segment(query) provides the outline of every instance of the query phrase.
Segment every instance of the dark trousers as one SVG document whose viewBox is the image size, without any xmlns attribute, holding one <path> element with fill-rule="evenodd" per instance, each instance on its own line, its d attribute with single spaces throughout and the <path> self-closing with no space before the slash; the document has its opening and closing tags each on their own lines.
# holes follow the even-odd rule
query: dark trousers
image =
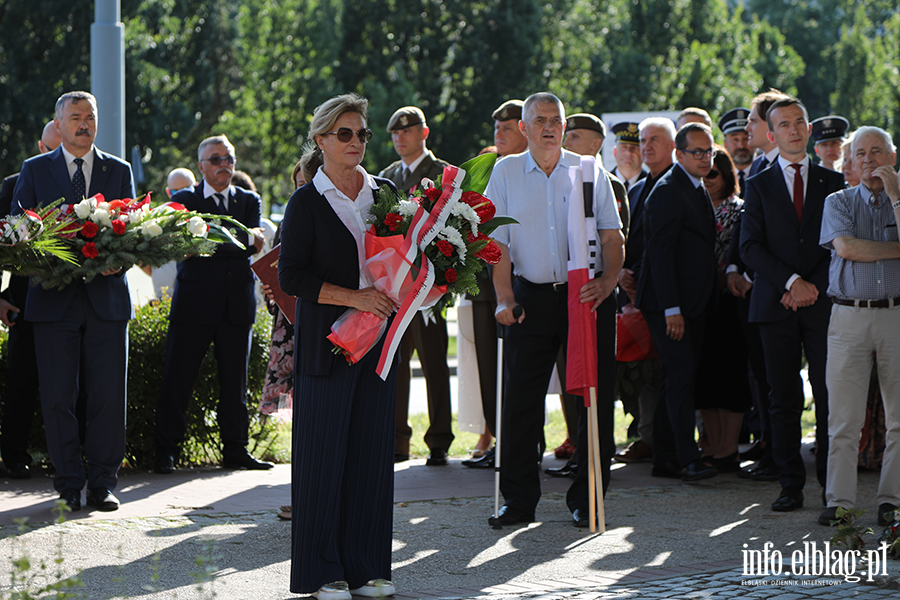
<svg viewBox="0 0 900 600">
<path fill-rule="evenodd" d="M 615 295 L 611 295 L 597 308 L 598 378 L 597 401 L 597 430 L 600 446 L 600 463 L 603 495 L 605 495 L 610 483 L 610 463 L 616 451 L 614 436 L 614 415 L 616 364 L 616 316 L 617 300 Z M 567 506 L 572 512 L 576 509 L 588 510 L 589 478 L 589 459 L 587 453 L 590 449 L 588 442 L 588 411 L 582 398 L 575 396 L 578 419 L 577 456 L 578 472 L 567 493 Z"/>
<path fill-rule="evenodd" d="M 184 438 L 187 424 L 186 412 L 196 379 L 210 343 L 214 343 L 214 352 L 217 363 L 220 389 L 217 417 L 224 454 L 241 452 L 248 442 L 249 420 L 246 403 L 248 375 L 248 363 L 251 339 L 251 325 L 223 323 L 212 325 L 170 322 L 166 345 L 166 364 L 161 393 L 157 404 L 155 438 L 158 453 L 178 456 L 178 448 Z"/>
<path fill-rule="evenodd" d="M 827 473 L 828 439 L 828 393 L 825 381 L 825 373 L 827 354 L 827 335 L 830 313 L 822 311 L 814 312 L 809 307 L 790 313 L 787 319 L 776 323 L 760 323 L 759 328 L 765 353 L 766 367 L 770 388 L 770 413 L 772 436 L 772 458 L 781 472 L 780 481 L 782 488 L 803 489 L 806 478 L 806 471 L 801 452 L 801 417 L 805 401 L 800 372 L 803 352 L 807 359 L 809 377 L 815 400 L 816 426 L 816 469 L 818 482 L 824 487 Z"/>
<path fill-rule="evenodd" d="M 385 382 L 375 373 L 382 346 L 381 341 L 355 366 L 336 360 L 333 373 L 328 377 L 296 376 L 293 423 L 292 496 L 291 593 L 312 593 L 326 583 L 343 580 L 348 582 L 351 589 L 363 586 L 371 579 L 390 579 L 391 566 L 393 490 L 393 430 L 397 369 L 395 364 Z"/>
<path fill-rule="evenodd" d="M 473 328 L 483 412 L 484 418 L 491 435 L 495 435 L 497 366 L 497 322 L 494 314 L 496 307 L 496 302 L 481 301 L 472 301 Z"/>
<path fill-rule="evenodd" d="M 422 314 L 417 312 L 400 342 L 400 362 L 397 379 L 395 438 L 395 454 L 409 456 L 409 445 L 412 432 L 408 420 L 411 371 L 409 365 L 413 350 L 417 351 L 426 384 L 429 415 L 429 427 L 424 436 L 425 443 L 431 449 L 439 448 L 447 451 L 455 438 L 452 432 L 452 413 L 449 369 L 447 363 L 448 337 L 445 319 L 436 313 L 436 321 L 426 324 Z"/>
<path fill-rule="evenodd" d="M 772 445 L 769 441 L 771 437 L 771 425 L 769 405 L 770 390 L 765 363 L 765 355 L 759 330 L 759 324 L 749 322 L 749 299 L 737 298 L 737 305 L 738 317 L 743 328 L 747 345 L 750 367 L 756 386 L 754 399 L 759 418 L 762 439 L 766 441 L 766 446 L 764 450 L 764 456 L 767 460 L 771 460 Z"/>
<path fill-rule="evenodd" d="M 666 318 L 662 312 L 643 311 L 643 315 L 661 359 L 663 372 L 658 394 L 654 418 L 653 443 L 654 463 L 658 464 L 676 459 L 683 468 L 701 457 L 694 437 L 695 421 L 694 396 L 697 364 L 702 348 L 706 318 L 705 312 L 694 318 L 685 318 L 684 334 L 681 340 L 675 341 L 666 334 Z"/>
<path fill-rule="evenodd" d="M 8 469 L 18 464 L 31 465 L 32 458 L 28 451 L 29 438 L 37 407 L 39 386 L 33 324 L 23 318 L 28 282 L 26 277 L 12 276 L 8 290 L 10 294 L 10 300 L 13 305 L 23 310 L 19 314 L 13 326 L 9 328 L 8 338 L 6 391 L 3 400 L 3 415 L 0 427 L 0 455 Z"/>
<path fill-rule="evenodd" d="M 82 489 L 86 485 L 76 406 L 80 386 L 86 390 L 84 451 L 88 462 L 87 487 L 115 489 L 117 482 L 117 474 L 125 454 L 126 390 L 128 344 L 127 321 L 110 321 L 102 319 L 95 311 L 82 284 L 76 292 L 66 313 L 58 322 L 34 323 L 34 335 L 39 374 L 42 408 L 49 456 L 56 470 L 54 486 L 57 491 Z M 84 357 L 83 380 L 79 378 L 80 360 Z"/>
</svg>

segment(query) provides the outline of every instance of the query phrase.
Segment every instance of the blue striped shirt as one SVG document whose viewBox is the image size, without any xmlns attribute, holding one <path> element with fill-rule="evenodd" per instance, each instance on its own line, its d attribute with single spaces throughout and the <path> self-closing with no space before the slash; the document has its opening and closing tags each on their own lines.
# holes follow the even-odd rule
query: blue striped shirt
<svg viewBox="0 0 900 600">
<path fill-rule="evenodd" d="M 852 237 L 858 239 L 883 242 L 898 242 L 898 228 L 890 200 L 883 190 L 876 199 L 863 184 L 831 194 L 826 198 L 820 238 L 820 245 L 831 250 L 831 261 L 829 269 L 829 283 L 827 291 L 829 296 L 854 300 L 877 300 L 900 297 L 900 258 L 870 262 L 860 262 L 843 259 L 835 252 L 832 242 L 836 237 Z"/>
</svg>

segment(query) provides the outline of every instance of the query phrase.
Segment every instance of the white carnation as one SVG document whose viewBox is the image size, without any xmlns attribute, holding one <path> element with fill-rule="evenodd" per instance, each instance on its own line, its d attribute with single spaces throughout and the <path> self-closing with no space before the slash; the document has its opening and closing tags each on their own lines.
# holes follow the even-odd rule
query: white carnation
<svg viewBox="0 0 900 600">
<path fill-rule="evenodd" d="M 106 210 L 98 207 L 91 216 L 91 218 L 94 222 L 102 227 L 111 227 L 111 220 L 109 212 Z"/>
<path fill-rule="evenodd" d="M 398 211 L 401 216 L 414 216 L 420 206 L 414 202 L 405 200 L 400 202 Z"/>
<path fill-rule="evenodd" d="M 451 214 L 462 218 L 467 221 L 473 235 L 477 235 L 480 222 L 480 218 L 475 209 L 462 201 L 459 201 L 451 206 Z"/>
<path fill-rule="evenodd" d="M 461 261 L 464 261 L 466 256 L 466 245 L 459 231 L 451 227 L 443 227 L 439 233 L 439 238 L 446 240 L 456 247 Z"/>
<path fill-rule="evenodd" d="M 102 210 L 109 211 L 109 203 L 108 203 L 104 201 L 97 204 L 97 208 Z"/>
<path fill-rule="evenodd" d="M 193 235 L 199 237 L 207 237 L 208 227 L 202 218 L 198 216 L 193 216 L 188 223 L 188 231 Z"/>
<path fill-rule="evenodd" d="M 79 219 L 86 219 L 90 215 L 93 208 L 93 204 L 95 201 L 91 199 L 86 199 L 74 205 L 74 211 Z"/>
</svg>

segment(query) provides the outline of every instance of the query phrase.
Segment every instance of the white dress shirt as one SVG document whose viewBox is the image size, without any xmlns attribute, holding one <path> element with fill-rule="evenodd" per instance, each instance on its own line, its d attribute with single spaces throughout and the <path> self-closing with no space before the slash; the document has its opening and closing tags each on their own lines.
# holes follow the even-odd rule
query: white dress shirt
<svg viewBox="0 0 900 600">
<path fill-rule="evenodd" d="M 82 170 L 85 180 L 85 193 L 88 198 L 90 195 L 91 173 L 95 156 L 94 145 L 82 158 L 84 162 L 82 166 Z M 70 182 L 77 171 L 77 166 L 74 161 L 76 157 L 67 150 L 64 145 L 61 145 L 62 152 L 66 161 Z M 107 202 L 116 198 L 104 198 Z M 77 202 L 82 199 L 76 199 Z"/>
</svg>

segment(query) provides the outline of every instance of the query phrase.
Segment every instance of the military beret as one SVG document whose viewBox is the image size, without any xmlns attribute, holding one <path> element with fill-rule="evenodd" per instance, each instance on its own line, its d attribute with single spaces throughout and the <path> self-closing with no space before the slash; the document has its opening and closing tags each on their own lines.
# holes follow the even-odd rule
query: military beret
<svg viewBox="0 0 900 600">
<path fill-rule="evenodd" d="M 566 116 L 566 131 L 578 129 L 587 129 L 599 132 L 604 139 L 607 134 L 607 129 L 605 124 L 597 117 L 591 114 L 583 113 L 577 114 Z"/>
<path fill-rule="evenodd" d="M 612 126 L 611 129 L 612 133 L 616 136 L 617 143 L 622 143 L 626 144 L 639 145 L 640 141 L 639 136 L 639 124 L 632 122 L 621 122 Z"/>
<path fill-rule="evenodd" d="M 814 120 L 811 124 L 812 128 L 811 133 L 812 138 L 816 144 L 826 141 L 837 140 L 844 138 L 849 127 L 849 121 L 841 116 L 831 115 Z"/>
<path fill-rule="evenodd" d="M 750 112 L 750 109 L 739 107 L 726 112 L 719 120 L 718 125 L 723 134 L 727 135 L 739 131 L 743 131 L 747 125 Z"/>
<path fill-rule="evenodd" d="M 406 128 L 411 126 L 425 123 L 425 117 L 423 112 L 418 107 L 412 106 L 406 106 L 394 112 L 389 121 L 387 128 L 388 131 L 392 131 Z"/>
<path fill-rule="evenodd" d="M 520 120 L 524 103 L 522 100 L 514 99 L 505 102 L 498 107 L 492 114 L 492 118 L 497 121 Z"/>
</svg>

